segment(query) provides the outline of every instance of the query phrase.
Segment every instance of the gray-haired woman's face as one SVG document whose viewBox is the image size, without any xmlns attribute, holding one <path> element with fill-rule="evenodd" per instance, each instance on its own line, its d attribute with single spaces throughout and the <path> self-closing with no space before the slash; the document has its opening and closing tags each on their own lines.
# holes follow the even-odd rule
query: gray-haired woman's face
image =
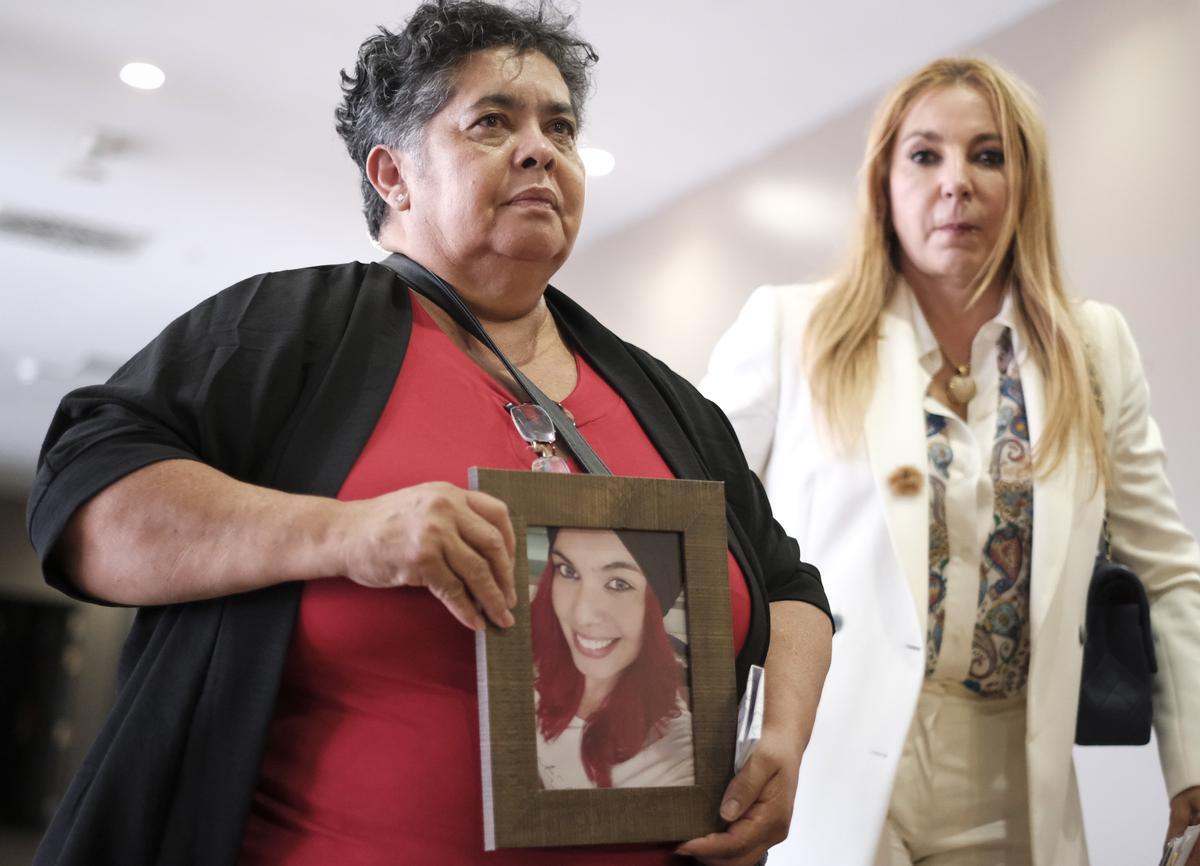
<svg viewBox="0 0 1200 866">
<path fill-rule="evenodd" d="M 451 99 L 428 123 L 420 157 L 411 161 L 406 178 L 410 216 L 406 230 L 407 252 L 435 266 L 440 259 L 456 266 L 497 256 L 525 262 L 560 265 L 570 252 L 580 227 L 584 198 L 584 169 L 576 148 L 577 120 L 572 109 L 569 92 L 555 64 L 538 51 L 515 56 L 509 48 L 494 48 L 472 54 L 456 72 Z"/>
</svg>

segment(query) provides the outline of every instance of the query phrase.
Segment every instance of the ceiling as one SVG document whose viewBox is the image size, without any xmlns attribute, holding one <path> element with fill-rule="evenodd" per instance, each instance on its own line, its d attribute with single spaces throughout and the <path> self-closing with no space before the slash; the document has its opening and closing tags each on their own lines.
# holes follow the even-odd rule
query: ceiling
<svg viewBox="0 0 1200 866">
<path fill-rule="evenodd" d="M 416 7 L 412 0 L 336 3 L 213 0 L 190 4 L 129 0 L 8 3 L 0 11 L 0 220 L 43 232 L 40 237 L 0 232 L 0 489 L 19 494 L 28 488 L 40 442 L 60 394 L 78 385 L 101 380 L 172 318 L 215 291 L 255 272 L 376 256 L 360 219 L 357 176 L 331 126 L 340 68 L 352 64 L 358 44 L 379 24 L 396 26 Z M 616 171 L 590 181 L 582 247 L 731 171 L 870 97 L 902 72 L 937 54 L 962 50 L 1047 5 L 1048 0 L 982 4 L 935 0 L 818 3 L 761 1 L 671 3 L 586 0 L 567 6 L 600 55 L 583 141 L 614 153 Z M 136 91 L 119 82 L 116 72 L 129 60 L 149 60 L 166 70 L 166 85 L 156 92 Z M 107 240 L 112 248 L 100 251 L 76 242 Z"/>
</svg>

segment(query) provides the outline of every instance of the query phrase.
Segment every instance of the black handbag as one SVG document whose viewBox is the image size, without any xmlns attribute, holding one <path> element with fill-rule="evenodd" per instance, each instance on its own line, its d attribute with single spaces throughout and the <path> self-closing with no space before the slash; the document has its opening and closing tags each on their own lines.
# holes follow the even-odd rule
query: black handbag
<svg viewBox="0 0 1200 866">
<path fill-rule="evenodd" d="M 1111 546 L 1106 518 L 1101 550 L 1097 557 L 1087 596 L 1082 673 L 1075 742 L 1080 745 L 1142 745 L 1149 741 L 1152 716 L 1152 689 L 1157 667 L 1150 625 L 1149 603 L 1142 582 L 1129 568 L 1112 559 Z"/>
</svg>

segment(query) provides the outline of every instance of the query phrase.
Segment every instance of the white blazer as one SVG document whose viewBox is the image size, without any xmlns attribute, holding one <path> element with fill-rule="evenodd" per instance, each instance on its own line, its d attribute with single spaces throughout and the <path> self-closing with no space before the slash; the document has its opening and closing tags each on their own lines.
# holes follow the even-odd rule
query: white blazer
<svg viewBox="0 0 1200 866">
<path fill-rule="evenodd" d="M 835 454 L 819 430 L 802 364 L 803 337 L 809 314 L 827 285 L 760 287 L 715 348 L 701 389 L 729 414 L 750 463 L 764 482 L 778 521 L 798 540 L 804 558 L 820 567 L 832 609 L 841 620 L 811 742 L 803 761 L 790 837 L 770 855 L 774 864 L 872 864 L 899 760 L 924 676 L 928 583 L 928 484 L 915 496 L 896 496 L 888 487 L 887 478 L 898 467 L 928 468 L 923 403 L 930 378 L 920 364 L 911 322 L 889 311 L 882 320 L 877 383 L 865 419 L 863 446 L 852 455 Z M 1156 680 L 1155 723 L 1169 796 L 1200 782 L 1200 549 L 1182 525 L 1164 474 L 1164 454 L 1158 429 L 1148 414 L 1148 392 L 1137 351 L 1125 321 L 1113 307 L 1087 301 L 1079 307 L 1086 336 L 1094 348 L 1105 409 L 1105 428 L 1114 477 L 1106 496 L 1115 555 L 1139 575 L 1149 592 L 1159 672 Z M 1082 657 L 1081 637 L 1087 590 L 1105 511 L 1105 491 L 1095 489 L 1085 462 L 1068 459 L 1052 476 L 1035 480 L 1031 591 L 1032 656 L 1027 689 L 1027 749 L 1032 846 L 1037 866 L 1070 866 L 1087 862 L 1072 756 Z M 1021 375 L 1032 445 L 1036 448 L 1045 418 L 1043 376 L 1033 363 L 1023 364 Z"/>
</svg>

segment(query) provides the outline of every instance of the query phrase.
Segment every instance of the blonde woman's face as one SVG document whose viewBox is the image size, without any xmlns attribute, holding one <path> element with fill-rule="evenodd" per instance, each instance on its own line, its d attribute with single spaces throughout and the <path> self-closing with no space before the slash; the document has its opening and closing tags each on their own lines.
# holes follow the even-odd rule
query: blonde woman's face
<svg viewBox="0 0 1200 866">
<path fill-rule="evenodd" d="M 984 97 L 972 87 L 957 85 L 930 90 L 915 101 L 901 123 L 891 155 L 888 183 L 893 227 L 900 243 L 902 273 L 914 287 L 935 282 L 971 285 L 999 239 L 1009 197 L 1008 183 L 1004 170 L 1005 154 L 996 118 Z"/>
<path fill-rule="evenodd" d="M 614 684 L 620 673 L 636 659 L 641 650 L 646 601 L 647 579 L 629 551 L 613 531 L 564 529 L 558 532 L 551 553 L 553 571 L 552 606 L 577 668 L 592 683 Z"/>
</svg>

